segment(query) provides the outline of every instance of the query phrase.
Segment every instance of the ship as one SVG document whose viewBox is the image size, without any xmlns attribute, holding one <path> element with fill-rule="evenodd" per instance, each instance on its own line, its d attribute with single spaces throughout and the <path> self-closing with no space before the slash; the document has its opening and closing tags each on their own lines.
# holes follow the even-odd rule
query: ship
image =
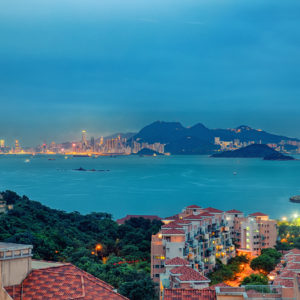
<svg viewBox="0 0 300 300">
<path fill-rule="evenodd" d="M 298 196 L 294 196 L 289 199 L 290 201 L 291 202 L 296 203 L 300 203 L 300 195 L 296 195 Z"/>
</svg>

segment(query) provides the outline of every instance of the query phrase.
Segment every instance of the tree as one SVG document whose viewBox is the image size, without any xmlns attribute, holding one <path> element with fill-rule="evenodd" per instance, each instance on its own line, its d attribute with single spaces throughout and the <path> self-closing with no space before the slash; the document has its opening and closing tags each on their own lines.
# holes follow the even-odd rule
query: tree
<svg viewBox="0 0 300 300">
<path fill-rule="evenodd" d="M 261 252 L 262 255 L 268 255 L 270 257 L 274 258 L 274 259 L 277 265 L 278 261 L 279 262 L 282 255 L 282 254 L 275 249 L 273 248 L 265 248 L 267 249 L 262 249 Z"/>
<path fill-rule="evenodd" d="M 268 273 L 275 269 L 275 265 L 276 267 L 276 262 L 274 258 L 269 256 L 265 254 L 263 254 L 259 256 L 251 261 L 250 267 L 254 270 L 259 270 L 265 272 L 263 273 Z"/>
<path fill-rule="evenodd" d="M 128 281 L 122 284 L 118 290 L 119 293 L 127 297 L 131 300 L 150 300 L 154 299 L 156 295 L 155 290 L 155 285 L 153 281 L 151 279 L 149 275 L 142 278 L 135 280 L 132 281 Z"/>
<path fill-rule="evenodd" d="M 242 285 L 266 285 L 268 284 L 268 280 L 267 276 L 266 276 L 262 274 L 252 274 L 249 276 L 244 278 L 242 282 Z"/>
</svg>

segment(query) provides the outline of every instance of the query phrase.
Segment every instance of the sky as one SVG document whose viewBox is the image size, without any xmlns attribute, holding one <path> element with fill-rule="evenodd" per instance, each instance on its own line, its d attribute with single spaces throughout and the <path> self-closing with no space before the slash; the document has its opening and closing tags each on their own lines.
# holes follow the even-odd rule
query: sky
<svg viewBox="0 0 300 300">
<path fill-rule="evenodd" d="M 24 147 L 53 141 L 57 142 L 80 139 L 80 131 L 86 129 L 88 134 L 96 137 L 116 132 L 136 131 L 155 120 L 180 121 L 185 127 L 200 122 L 211 128 L 231 128 L 244 124 L 276 133 L 300 138 L 300 2 L 296 0 L 162 0 L 14 0 L 0 2 L 0 137 L 10 143 L 17 138 Z"/>
</svg>

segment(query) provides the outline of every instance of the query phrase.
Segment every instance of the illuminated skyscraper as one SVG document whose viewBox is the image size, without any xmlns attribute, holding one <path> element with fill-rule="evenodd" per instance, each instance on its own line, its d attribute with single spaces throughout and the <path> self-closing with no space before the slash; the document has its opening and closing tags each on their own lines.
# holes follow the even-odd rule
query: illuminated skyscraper
<svg viewBox="0 0 300 300">
<path fill-rule="evenodd" d="M 81 142 L 82 150 L 86 150 L 88 145 L 86 137 L 86 132 L 84 129 L 82 132 L 82 138 Z"/>
<path fill-rule="evenodd" d="M 100 145 L 99 143 L 100 146 L 103 145 L 104 141 L 104 139 L 102 135 L 100 139 Z"/>
<path fill-rule="evenodd" d="M 18 151 L 19 153 L 21 149 L 19 143 L 19 142 L 17 139 L 15 142 L 15 150 L 16 154 Z"/>
<path fill-rule="evenodd" d="M 2 139 L 0 141 L 0 148 L 4 148 L 5 146 L 5 141 L 6 140 Z"/>
</svg>

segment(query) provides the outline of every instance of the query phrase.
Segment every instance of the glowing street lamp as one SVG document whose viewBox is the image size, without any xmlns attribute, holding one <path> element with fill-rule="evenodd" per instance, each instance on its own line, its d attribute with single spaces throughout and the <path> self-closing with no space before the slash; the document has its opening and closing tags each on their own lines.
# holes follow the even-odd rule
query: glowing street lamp
<svg viewBox="0 0 300 300">
<path fill-rule="evenodd" d="M 287 221 L 287 217 L 282 217 L 282 221 Z"/>
<path fill-rule="evenodd" d="M 101 244 L 97 244 L 95 249 L 96 249 L 97 252 L 102 250 L 102 245 Z"/>
<path fill-rule="evenodd" d="M 292 216 L 296 219 L 298 216 L 298 214 L 296 213 Z"/>
</svg>

